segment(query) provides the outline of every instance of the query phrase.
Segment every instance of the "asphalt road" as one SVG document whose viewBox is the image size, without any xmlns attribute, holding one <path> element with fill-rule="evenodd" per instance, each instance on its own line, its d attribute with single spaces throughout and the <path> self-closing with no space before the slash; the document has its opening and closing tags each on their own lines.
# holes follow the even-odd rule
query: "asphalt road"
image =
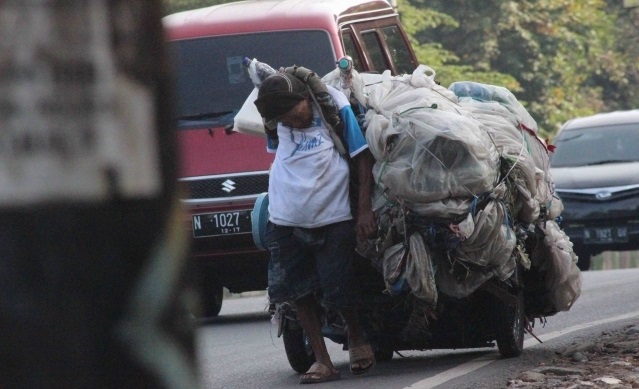
<svg viewBox="0 0 639 389">
<path fill-rule="evenodd" d="M 581 296 L 570 310 L 548 318 L 545 326 L 536 323 L 533 333 L 542 340 L 542 345 L 530 335 L 526 336 L 525 350 L 520 358 L 500 359 L 496 349 L 413 351 L 402 352 L 403 357 L 396 354 L 391 361 L 378 364 L 371 373 L 361 377 L 352 376 L 348 369 L 348 356 L 341 346 L 328 341 L 329 351 L 334 362 L 342 373 L 342 379 L 321 387 L 342 388 L 410 388 L 414 389 L 439 388 L 501 388 L 519 372 L 537 366 L 547 360 L 556 352 L 575 342 L 580 342 L 597 336 L 607 329 L 618 328 L 625 324 L 639 322 L 639 268 L 584 272 Z M 282 339 L 276 337 L 276 331 L 266 311 L 266 296 L 226 299 L 219 318 L 198 322 L 197 342 L 199 364 L 203 388 L 245 389 L 250 388 L 281 388 L 298 387 L 298 374 L 291 369 L 285 355 Z"/>
</svg>

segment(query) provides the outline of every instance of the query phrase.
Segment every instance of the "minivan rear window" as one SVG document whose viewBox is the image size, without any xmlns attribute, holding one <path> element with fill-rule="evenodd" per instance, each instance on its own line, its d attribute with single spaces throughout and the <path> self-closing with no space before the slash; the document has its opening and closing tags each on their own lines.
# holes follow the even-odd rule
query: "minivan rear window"
<svg viewBox="0 0 639 389">
<path fill-rule="evenodd" d="M 361 73 L 364 69 L 363 68 L 362 61 L 360 57 L 359 53 L 356 48 L 352 34 L 347 30 L 342 30 L 342 34 L 344 49 L 345 54 L 350 56 L 353 61 L 353 68 Z"/>
<path fill-rule="evenodd" d="M 402 36 L 398 26 L 390 26 L 382 29 L 382 32 L 384 36 L 395 66 L 397 74 L 409 74 L 414 71 L 414 67 L 408 46 Z"/>
<path fill-rule="evenodd" d="M 217 116 L 226 117 L 231 121 L 234 115 L 229 115 L 238 111 L 252 90 L 253 86 L 242 66 L 243 57 L 255 58 L 270 65 L 276 69 L 283 66 L 299 65 L 307 67 L 321 76 L 335 69 L 335 55 L 328 33 L 318 30 L 310 31 L 288 31 L 222 36 L 174 41 L 170 43 L 170 49 L 176 69 L 177 85 L 177 117 L 183 119 L 210 119 Z"/>
<path fill-rule="evenodd" d="M 380 41 L 375 30 L 367 31 L 361 33 L 362 38 L 370 57 L 371 64 L 374 70 L 380 73 L 389 68 L 389 66 L 386 61 Z"/>
</svg>

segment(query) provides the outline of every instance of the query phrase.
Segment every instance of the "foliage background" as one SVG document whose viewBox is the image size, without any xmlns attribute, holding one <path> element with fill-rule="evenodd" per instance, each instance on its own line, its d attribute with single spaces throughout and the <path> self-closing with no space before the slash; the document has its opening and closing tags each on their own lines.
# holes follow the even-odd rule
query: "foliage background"
<svg viewBox="0 0 639 389">
<path fill-rule="evenodd" d="M 639 8 L 631 9 L 623 8 L 623 0 L 522 0 L 518 1 L 496 0 L 397 0 L 401 20 L 411 40 L 420 63 L 426 64 L 436 70 L 439 81 L 445 86 L 455 81 L 469 80 L 504 86 L 512 91 L 538 122 L 542 137 L 552 137 L 564 121 L 575 117 L 616 110 L 639 108 Z M 230 2 L 222 0 L 163 0 L 165 14 L 206 6 Z"/>
</svg>

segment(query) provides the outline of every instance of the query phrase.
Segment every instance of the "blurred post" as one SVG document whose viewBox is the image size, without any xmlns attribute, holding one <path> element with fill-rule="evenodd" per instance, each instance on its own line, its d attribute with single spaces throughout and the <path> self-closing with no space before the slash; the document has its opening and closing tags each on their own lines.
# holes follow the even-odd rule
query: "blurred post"
<svg viewBox="0 0 639 389">
<path fill-rule="evenodd" d="M 171 108 L 171 75 L 165 59 L 160 0 L 77 0 L 35 1 L 10 0 L 0 2 L 0 331 L 0 388 L 197 388 L 192 321 L 184 309 L 189 289 L 183 271 L 186 240 L 183 231 L 176 188 L 177 166 Z"/>
</svg>

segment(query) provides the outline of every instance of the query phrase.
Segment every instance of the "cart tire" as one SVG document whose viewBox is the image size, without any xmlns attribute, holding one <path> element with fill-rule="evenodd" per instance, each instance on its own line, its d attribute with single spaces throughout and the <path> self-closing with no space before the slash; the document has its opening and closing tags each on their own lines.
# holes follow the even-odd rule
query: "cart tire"
<svg viewBox="0 0 639 389">
<path fill-rule="evenodd" d="M 510 358 L 520 356 L 523 350 L 525 326 L 526 323 L 523 290 L 519 290 L 517 298 L 517 302 L 515 305 L 501 304 L 497 315 L 496 336 L 496 340 L 499 351 L 503 358 Z"/>
<path fill-rule="evenodd" d="M 394 352 L 394 350 L 390 348 L 377 345 L 378 346 L 374 346 L 374 355 L 377 362 L 386 362 L 392 360 Z"/>
<path fill-rule="evenodd" d="M 302 328 L 286 328 L 283 333 L 283 339 L 285 351 L 290 365 L 297 373 L 305 373 L 312 365 L 316 360 L 315 356 L 307 340 L 307 338 Z"/>
</svg>

